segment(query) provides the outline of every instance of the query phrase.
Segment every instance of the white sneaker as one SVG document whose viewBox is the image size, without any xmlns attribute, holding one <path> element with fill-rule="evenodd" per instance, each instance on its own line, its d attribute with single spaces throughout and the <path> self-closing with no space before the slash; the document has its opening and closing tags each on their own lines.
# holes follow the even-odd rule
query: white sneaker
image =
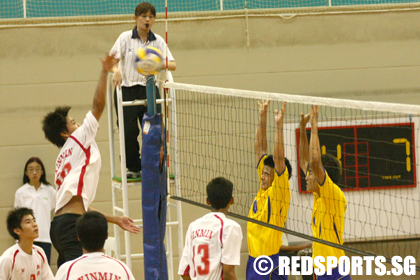
<svg viewBox="0 0 420 280">
<path fill-rule="evenodd" d="M 142 172 L 140 171 L 136 172 L 128 170 L 127 169 L 126 174 L 128 179 L 133 179 L 138 178 L 142 176 Z"/>
</svg>

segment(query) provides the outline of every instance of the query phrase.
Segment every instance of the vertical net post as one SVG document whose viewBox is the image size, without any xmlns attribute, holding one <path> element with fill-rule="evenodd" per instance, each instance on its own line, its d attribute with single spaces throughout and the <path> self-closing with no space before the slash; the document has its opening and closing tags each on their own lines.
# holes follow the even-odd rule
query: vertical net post
<svg viewBox="0 0 420 280">
<path fill-rule="evenodd" d="M 157 114 L 156 97 L 156 89 L 154 81 L 154 76 L 148 76 L 146 85 L 147 97 L 147 107 L 148 111 L 144 116 L 142 126 L 142 150 L 141 154 L 142 172 L 142 196 L 143 230 L 144 266 L 145 280 L 168 280 L 166 253 L 164 242 L 166 227 L 167 197 L 167 189 L 166 162 L 165 157 L 166 149 L 162 145 L 165 141 L 162 125 L 162 114 Z"/>
<path fill-rule="evenodd" d="M 153 116 L 155 115 L 157 110 L 156 107 L 156 94 L 155 89 L 154 76 L 149 76 L 148 75 L 146 84 L 147 98 L 147 108 L 148 114 L 149 116 Z"/>
</svg>

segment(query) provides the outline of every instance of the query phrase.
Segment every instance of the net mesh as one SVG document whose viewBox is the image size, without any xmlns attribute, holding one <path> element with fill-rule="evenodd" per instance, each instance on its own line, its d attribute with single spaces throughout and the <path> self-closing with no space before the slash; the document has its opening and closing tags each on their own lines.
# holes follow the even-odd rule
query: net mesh
<svg viewBox="0 0 420 280">
<path fill-rule="evenodd" d="M 208 19 L 232 17 L 273 16 L 284 16 L 314 14 L 380 11 L 411 10 L 419 9 L 420 5 L 419 0 L 311 0 L 289 1 L 259 1 L 255 0 L 249 1 L 236 1 L 184 0 L 178 0 L 162 1 L 150 0 L 159 14 L 157 19 L 161 20 L 165 18 L 165 6 L 167 4 L 168 20 L 185 20 Z M 87 24 L 132 22 L 132 15 L 139 1 L 106 0 L 75 0 L 69 1 L 61 0 L 57 1 L 47 0 L 38 1 L 30 0 L 4 0 L 0 12 L 0 28 L 7 28 L 27 26 Z"/>
<path fill-rule="evenodd" d="M 347 202 L 347 210 L 345 214 L 344 245 L 348 251 L 357 248 L 367 254 L 383 255 L 388 258 L 395 255 L 404 256 L 413 255 L 420 261 L 420 248 L 411 244 L 420 237 L 420 194 L 418 186 L 416 155 L 418 151 L 419 123 L 420 106 L 354 101 L 217 88 L 171 83 L 167 83 L 165 87 L 176 89 L 176 95 L 171 97 L 176 101 L 176 111 L 172 111 L 169 126 L 176 125 L 176 151 L 169 151 L 170 155 L 177 152 L 171 160 L 171 166 L 176 166 L 175 174 L 182 200 L 204 206 L 206 202 L 206 185 L 212 178 L 223 176 L 233 181 L 235 204 L 229 209 L 235 216 L 246 220 L 254 199 L 259 189 L 259 178 L 256 168 L 257 164 L 254 149 L 255 132 L 259 121 L 257 100 L 271 100 L 267 115 L 267 131 L 268 153 L 273 154 L 275 131 L 274 110 L 280 110 L 282 101 L 287 101 L 287 106 L 283 129 L 285 154 L 292 166 L 292 176 L 290 180 L 291 198 L 286 228 L 296 235 L 312 236 L 311 221 L 314 196 L 306 191 L 305 174 L 299 169 L 299 128 L 300 114 L 309 112 L 311 104 L 321 104 L 319 119 L 319 136 L 322 153 L 332 154 L 339 160 L 342 167 L 341 183 Z M 404 240 L 400 245 L 396 245 L 399 240 Z"/>
</svg>

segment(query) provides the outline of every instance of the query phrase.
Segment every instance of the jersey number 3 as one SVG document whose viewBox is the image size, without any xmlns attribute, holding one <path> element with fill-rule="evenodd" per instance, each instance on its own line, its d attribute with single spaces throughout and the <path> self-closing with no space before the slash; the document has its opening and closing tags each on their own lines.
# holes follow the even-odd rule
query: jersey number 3
<svg viewBox="0 0 420 280">
<path fill-rule="evenodd" d="M 58 175 L 56 181 L 56 185 L 58 186 L 58 190 L 60 188 L 65 178 L 68 174 L 70 171 L 72 167 L 70 163 L 66 163 L 63 167 L 63 168 L 62 172 Z"/>
<path fill-rule="evenodd" d="M 210 267 L 209 256 L 209 248 L 208 244 L 202 244 L 197 246 L 193 246 L 193 254 L 194 274 L 194 278 L 197 274 L 202 275 L 207 275 L 209 272 Z M 200 263 L 195 263 L 195 256 L 201 255 Z"/>
</svg>

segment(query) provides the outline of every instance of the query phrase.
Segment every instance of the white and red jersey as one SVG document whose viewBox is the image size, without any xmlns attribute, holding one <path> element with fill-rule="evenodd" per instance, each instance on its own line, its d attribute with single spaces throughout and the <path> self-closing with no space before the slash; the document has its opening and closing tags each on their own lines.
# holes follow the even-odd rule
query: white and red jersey
<svg viewBox="0 0 420 280">
<path fill-rule="evenodd" d="M 87 253 L 76 259 L 65 263 L 58 269 L 55 279 L 58 280 L 76 280 L 80 279 L 87 280 L 134 280 L 134 277 L 131 271 L 125 263 L 110 257 L 101 252 L 96 252 L 92 253 Z"/>
<path fill-rule="evenodd" d="M 57 192 L 57 198 L 55 210 L 57 211 L 67 204 L 73 196 L 82 196 L 85 210 L 87 211 L 89 206 L 94 200 L 99 179 L 99 173 L 101 165 L 101 156 L 97 145 L 95 141 L 95 137 L 99 127 L 99 123 L 90 111 L 88 112 L 82 125 L 75 130 L 67 140 L 61 150 L 56 160 L 55 173 L 55 181 Z"/>
<path fill-rule="evenodd" d="M 48 264 L 48 261 L 43 249 L 33 244 L 32 254 L 30 255 L 23 251 L 17 243 L 5 251 L 0 258 L 0 280 L 53 280 L 54 278 L 53 274 Z"/>
<path fill-rule="evenodd" d="M 222 280 L 222 264 L 240 266 L 240 251 L 242 240 L 242 233 L 240 225 L 231 219 L 226 218 L 225 214 L 218 212 L 211 212 L 191 223 L 186 234 L 185 245 L 179 267 L 178 275 L 189 275 L 192 280 Z"/>
</svg>

